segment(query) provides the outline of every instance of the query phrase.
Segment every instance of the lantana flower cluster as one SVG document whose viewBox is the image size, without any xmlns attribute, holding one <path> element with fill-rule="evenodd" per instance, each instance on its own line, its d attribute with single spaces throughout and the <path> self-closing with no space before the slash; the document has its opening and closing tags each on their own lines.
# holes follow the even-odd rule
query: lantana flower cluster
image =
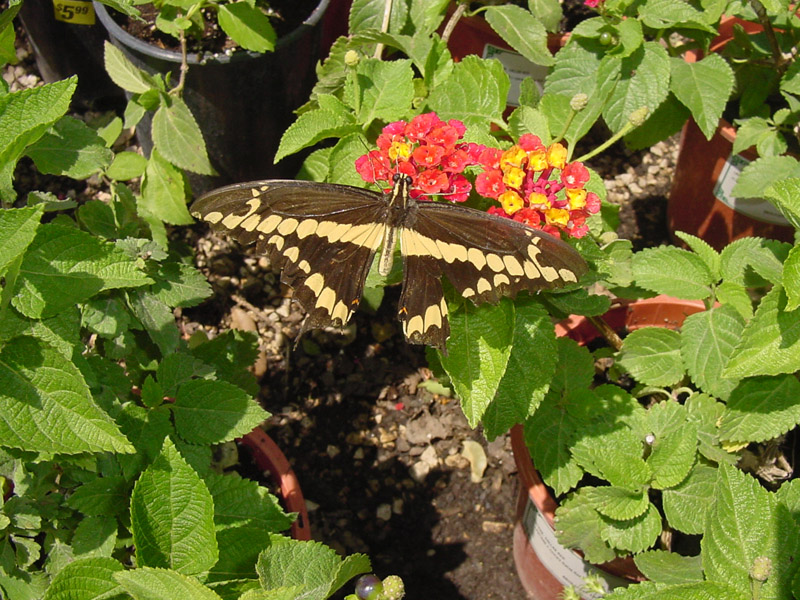
<svg viewBox="0 0 800 600">
<path fill-rule="evenodd" d="M 461 142 L 466 129 L 463 122 L 454 119 L 444 122 L 434 112 L 415 116 L 410 122 L 398 121 L 386 125 L 377 139 L 378 150 L 373 150 L 356 160 L 356 170 L 365 181 L 372 183 L 386 182 L 391 185 L 392 176 L 397 173 L 411 176 L 413 180 L 411 194 L 418 198 L 425 195 L 441 195 L 444 199 L 454 202 L 464 202 L 473 187 L 463 174 L 466 167 L 477 164 L 483 146 Z"/>
<path fill-rule="evenodd" d="M 599 196 L 583 188 L 590 178 L 589 170 L 580 162 L 566 163 L 567 151 L 563 145 L 556 143 L 546 147 L 538 136 L 525 134 L 509 149 L 500 153 L 497 162 L 484 167 L 484 171 L 477 176 L 475 186 L 478 193 L 499 202 L 500 206 L 491 206 L 487 212 L 513 219 L 556 236 L 562 231 L 573 237 L 583 237 L 588 231 L 586 219 L 600 210 Z"/>
<path fill-rule="evenodd" d="M 468 197 L 473 186 L 463 173 L 468 166 L 478 166 L 481 170 L 475 181 L 475 188 L 480 195 L 497 201 L 501 206 L 491 206 L 487 212 L 519 221 L 533 228 L 543 230 L 558 237 L 562 231 L 573 237 L 581 237 L 588 232 L 586 217 L 599 211 L 600 203 L 597 195 L 584 189 L 590 174 L 581 162 L 566 163 L 567 150 L 558 142 L 546 147 L 536 135 L 522 135 L 519 142 L 506 151 L 480 144 L 461 142 L 466 126 L 459 120 L 442 121 L 434 112 L 416 116 L 411 122 L 399 121 L 387 125 L 377 139 L 378 150 L 373 150 L 356 160 L 356 170 L 365 181 L 390 186 L 394 173 L 412 176 L 412 197 L 421 199 L 425 196 L 437 195 L 452 202 L 464 202 Z"/>
</svg>

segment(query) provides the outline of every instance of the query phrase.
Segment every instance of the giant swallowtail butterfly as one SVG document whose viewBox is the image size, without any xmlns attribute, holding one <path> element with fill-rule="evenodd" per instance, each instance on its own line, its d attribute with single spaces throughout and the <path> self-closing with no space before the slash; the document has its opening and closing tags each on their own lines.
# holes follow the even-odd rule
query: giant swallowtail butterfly
<svg viewBox="0 0 800 600">
<path fill-rule="evenodd" d="M 511 220 L 450 203 L 418 201 L 409 195 L 411 177 L 397 174 L 391 192 L 384 194 L 351 186 L 289 180 L 266 180 L 226 186 L 202 196 L 190 207 L 193 215 L 228 233 L 244 245 L 256 242 L 256 252 L 268 254 L 272 264 L 282 270 L 281 281 L 294 289 L 294 296 L 307 313 L 302 330 L 347 324 L 359 303 L 376 250 L 383 248 L 378 269 L 384 276 L 390 271 L 395 243 L 399 237 L 403 264 L 403 282 L 398 314 L 406 338 L 412 343 L 427 344 L 444 350 L 450 332 L 441 278 L 445 276 L 460 294 L 478 304 L 485 302 L 497 303 L 502 296 L 515 296 L 521 289 L 535 292 L 577 282 L 588 266 L 571 246 L 547 234 Z"/>
</svg>

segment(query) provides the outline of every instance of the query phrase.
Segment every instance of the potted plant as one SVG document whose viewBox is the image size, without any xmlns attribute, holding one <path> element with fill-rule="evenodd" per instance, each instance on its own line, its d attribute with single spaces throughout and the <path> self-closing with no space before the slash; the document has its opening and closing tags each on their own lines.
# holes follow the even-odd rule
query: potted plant
<svg viewBox="0 0 800 600">
<path fill-rule="evenodd" d="M 210 339 L 199 334 L 187 341 L 177 327 L 173 309 L 196 305 L 211 289 L 175 241 L 151 239 L 149 226 L 137 213 L 133 194 L 121 180 L 137 170 L 137 160 L 109 150 L 116 137 L 113 126 L 95 129 L 66 114 L 77 83 L 73 78 L 4 95 L 0 120 L 12 143 L 2 157 L 0 232 L 4 251 L 0 266 L 3 287 L 0 296 L 0 403 L 3 415 L 0 439 L 0 595 L 10 600 L 108 594 L 151 595 L 181 588 L 191 595 L 237 597 L 242 593 L 306 594 L 311 587 L 318 598 L 327 598 L 354 576 L 369 571 L 369 560 L 361 554 L 342 559 L 322 544 L 284 537 L 296 515 L 282 510 L 276 498 L 256 482 L 222 470 L 212 459 L 212 447 L 244 435 L 245 443 L 264 437 L 255 429 L 269 414 L 253 399 L 259 388 L 247 368 L 258 351 L 254 335 L 231 331 Z M 34 190 L 20 198 L 11 185 L 15 165 L 24 154 L 45 171 L 81 181 L 95 174 L 113 183 L 109 199 L 76 200 Z M 3 37 L 9 32 L 11 18 L 0 14 Z M 309 561 L 318 566 L 309 578 Z"/>
</svg>

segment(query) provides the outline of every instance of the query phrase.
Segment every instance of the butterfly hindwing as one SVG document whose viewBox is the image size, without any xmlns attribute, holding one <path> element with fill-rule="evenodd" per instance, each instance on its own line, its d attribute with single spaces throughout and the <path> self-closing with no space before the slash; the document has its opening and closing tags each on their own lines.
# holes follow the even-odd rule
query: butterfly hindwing
<svg viewBox="0 0 800 600">
<path fill-rule="evenodd" d="M 243 244 L 256 243 L 256 251 L 268 255 L 273 265 L 281 270 L 281 281 L 293 288 L 295 297 L 308 314 L 302 330 L 332 325 L 343 326 L 359 303 L 374 254 L 382 239 L 385 228 L 387 206 L 382 194 L 345 186 L 294 181 L 271 180 L 228 186 L 214 191 L 196 201 L 191 212 L 217 229 L 227 232 Z"/>
</svg>

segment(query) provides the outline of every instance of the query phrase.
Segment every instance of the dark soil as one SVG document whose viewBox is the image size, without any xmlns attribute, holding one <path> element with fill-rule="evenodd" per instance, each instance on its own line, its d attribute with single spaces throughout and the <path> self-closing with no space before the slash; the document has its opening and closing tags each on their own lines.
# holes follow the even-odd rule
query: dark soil
<svg viewBox="0 0 800 600">
<path fill-rule="evenodd" d="M 308 503 L 313 536 L 343 553 L 363 552 L 371 557 L 374 571 L 381 576 L 398 573 L 405 581 L 409 599 L 480 600 L 525 598 L 515 571 L 511 550 L 514 515 L 519 486 L 507 435 L 488 443 L 480 431 L 469 428 L 456 400 L 437 384 L 426 367 L 425 349 L 405 343 L 396 319 L 398 289 L 389 289 L 377 312 L 360 311 L 345 333 L 312 331 L 294 347 L 302 316 L 264 258 L 212 235 L 202 226 L 175 231 L 196 249 L 198 265 L 213 283 L 214 296 L 201 306 L 177 314 L 186 337 L 199 328 L 213 335 L 232 326 L 259 331 L 263 353 L 255 368 L 262 384 L 261 402 L 273 414 L 265 427 L 286 453 L 299 478 Z M 644 183 L 654 165 L 672 164 L 647 152 L 630 153 L 619 146 L 591 165 L 621 193 L 614 197 L 621 206 L 620 235 L 633 240 L 638 248 L 668 242 L 664 217 L 669 173 L 655 184 Z M 60 196 L 99 197 L 97 181 L 76 191 L 71 179 L 43 180 L 24 162 L 17 172 L 19 189 L 50 189 Z M 488 467 L 472 481 L 469 461 L 461 454 L 466 440 L 478 441 L 488 457 Z M 23 69 L 35 74 L 35 65 L 27 59 Z M 630 185 L 624 177 L 637 182 L 638 192 Z"/>
</svg>

